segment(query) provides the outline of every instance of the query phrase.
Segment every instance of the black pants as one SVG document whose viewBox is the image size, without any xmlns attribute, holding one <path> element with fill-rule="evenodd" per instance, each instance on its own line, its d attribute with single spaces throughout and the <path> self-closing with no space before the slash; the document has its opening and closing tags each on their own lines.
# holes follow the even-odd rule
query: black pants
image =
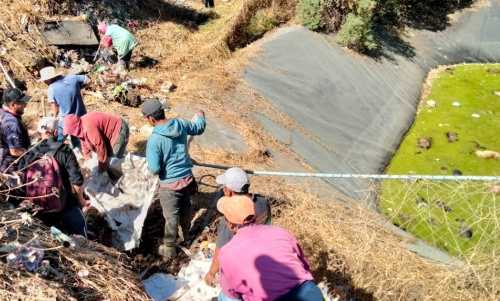
<svg viewBox="0 0 500 301">
<path fill-rule="evenodd" d="M 127 54 L 122 57 L 119 57 L 118 62 L 118 64 L 122 65 L 128 70 L 130 66 L 131 57 L 132 57 L 133 50 L 132 50 L 127 53 Z M 212 1 L 214 0 L 210 0 Z"/>
<path fill-rule="evenodd" d="M 213 8 L 214 6 L 214 0 L 204 0 L 205 7 L 208 8 Z"/>
</svg>

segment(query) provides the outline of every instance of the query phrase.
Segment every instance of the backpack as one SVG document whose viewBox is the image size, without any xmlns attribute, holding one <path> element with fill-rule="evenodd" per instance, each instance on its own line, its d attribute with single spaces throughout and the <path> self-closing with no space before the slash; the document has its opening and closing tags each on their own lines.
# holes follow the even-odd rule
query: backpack
<svg viewBox="0 0 500 301">
<path fill-rule="evenodd" d="M 45 154 L 30 164 L 25 173 L 26 193 L 27 198 L 36 206 L 41 208 L 40 212 L 59 212 L 63 210 L 65 206 L 65 197 L 63 197 L 64 190 L 59 164 L 54 157 L 55 153 L 59 150 L 60 146 L 58 148 Z"/>
</svg>

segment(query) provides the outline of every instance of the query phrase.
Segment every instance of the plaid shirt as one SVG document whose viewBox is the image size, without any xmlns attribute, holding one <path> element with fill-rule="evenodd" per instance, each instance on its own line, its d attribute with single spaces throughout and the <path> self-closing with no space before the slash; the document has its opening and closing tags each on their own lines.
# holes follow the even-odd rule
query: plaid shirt
<svg viewBox="0 0 500 301">
<path fill-rule="evenodd" d="M 30 139 L 27 130 L 22 121 L 20 116 L 15 115 L 0 108 L 0 170 L 3 171 L 16 159 L 10 155 L 9 149 L 19 148 L 28 149 L 30 146 Z"/>
</svg>

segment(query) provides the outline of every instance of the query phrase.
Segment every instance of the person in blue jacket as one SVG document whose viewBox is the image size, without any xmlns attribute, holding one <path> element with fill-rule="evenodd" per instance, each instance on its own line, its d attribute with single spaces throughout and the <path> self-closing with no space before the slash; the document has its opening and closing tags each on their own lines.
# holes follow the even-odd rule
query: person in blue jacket
<svg viewBox="0 0 500 301">
<path fill-rule="evenodd" d="M 196 113 L 191 121 L 180 119 L 167 119 L 165 115 L 165 108 L 159 100 L 151 99 L 144 102 L 142 109 L 143 115 L 154 128 L 152 133 L 148 140 L 146 148 L 146 157 L 149 170 L 154 174 L 158 174 L 160 181 L 158 193 L 159 198 L 165 220 L 163 243 L 159 247 L 158 252 L 164 259 L 168 259 L 176 255 L 176 247 L 178 226 L 181 226 L 184 241 L 188 241 L 191 219 L 191 196 L 197 192 L 197 185 L 192 172 L 193 165 L 188 152 L 188 136 L 202 135 L 206 126 L 205 116 L 203 111 Z"/>
</svg>

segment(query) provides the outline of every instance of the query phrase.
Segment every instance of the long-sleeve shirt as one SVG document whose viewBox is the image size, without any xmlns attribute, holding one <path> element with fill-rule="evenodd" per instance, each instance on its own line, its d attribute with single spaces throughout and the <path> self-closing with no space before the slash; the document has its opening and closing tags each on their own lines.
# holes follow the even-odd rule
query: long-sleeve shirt
<svg viewBox="0 0 500 301">
<path fill-rule="evenodd" d="M 82 151 L 85 156 L 89 155 L 91 151 L 96 152 L 99 163 L 106 163 L 111 153 L 112 155 L 112 146 L 118 142 L 122 124 L 121 117 L 111 114 L 100 112 L 91 112 L 81 117 L 82 135 L 80 138 L 82 141 Z"/>
<path fill-rule="evenodd" d="M 149 170 L 154 174 L 158 174 L 162 183 L 171 183 L 192 175 L 191 169 L 193 165 L 189 156 L 187 148 L 187 135 L 200 135 L 204 132 L 206 125 L 205 118 L 197 115 L 193 121 L 178 119 L 173 119 L 164 124 L 155 126 L 152 134 L 148 141 L 146 151 L 146 156 Z"/>
</svg>

